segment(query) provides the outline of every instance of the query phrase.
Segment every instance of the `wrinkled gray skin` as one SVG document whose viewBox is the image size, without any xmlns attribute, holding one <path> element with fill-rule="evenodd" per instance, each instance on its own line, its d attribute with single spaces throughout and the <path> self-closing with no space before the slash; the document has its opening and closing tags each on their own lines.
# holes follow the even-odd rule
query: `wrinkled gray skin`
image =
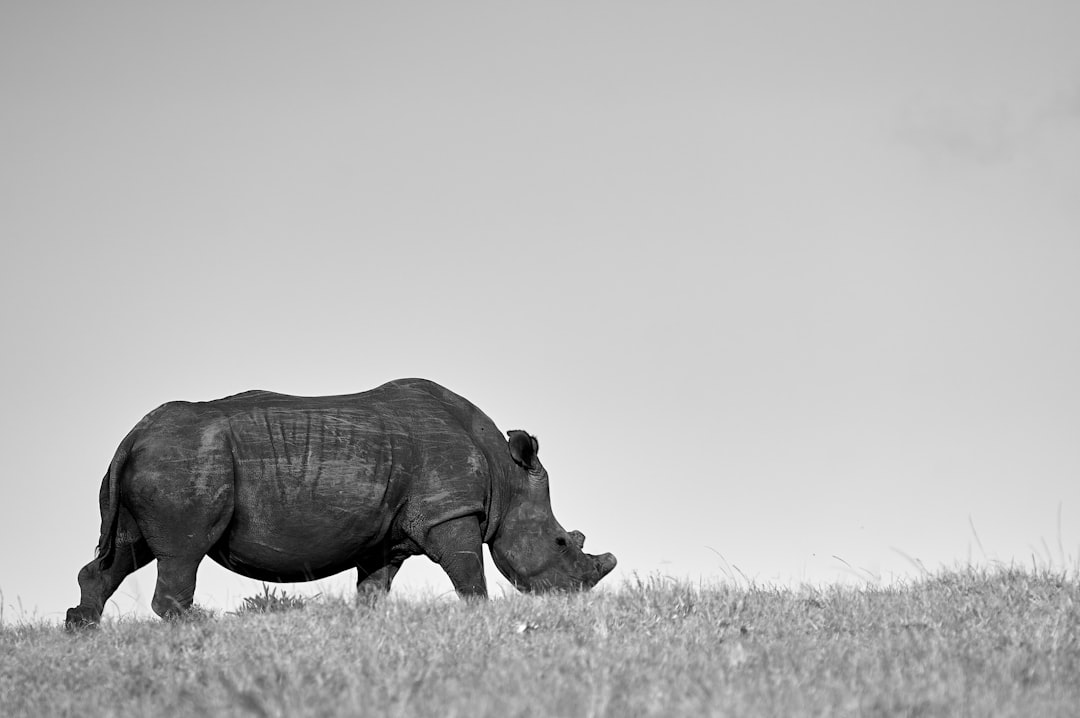
<svg viewBox="0 0 1080 718">
<path fill-rule="evenodd" d="M 99 491 L 102 522 L 97 557 L 80 571 L 81 603 L 67 612 L 68 628 L 97 624 L 105 603 L 127 575 L 154 559 L 158 560 L 158 577 L 151 608 L 162 617 L 180 614 L 192 605 L 197 567 L 205 555 L 239 574 L 265 581 L 301 581 L 321 578 L 356 567 L 360 593 L 373 597 L 386 592 L 405 558 L 422 553 L 443 567 L 461 597 L 487 597 L 481 545 L 487 543 L 498 570 L 523 592 L 589 589 L 616 566 L 615 556 L 583 554 L 583 534 L 565 531 L 551 513 L 547 473 L 537 457 L 538 441 L 523 431 L 509 431 L 507 441 L 491 420 L 471 403 L 431 381 L 399 380 L 361 394 L 308 398 L 253 391 L 210 402 L 165 404 L 146 416 L 120 444 Z"/>
</svg>

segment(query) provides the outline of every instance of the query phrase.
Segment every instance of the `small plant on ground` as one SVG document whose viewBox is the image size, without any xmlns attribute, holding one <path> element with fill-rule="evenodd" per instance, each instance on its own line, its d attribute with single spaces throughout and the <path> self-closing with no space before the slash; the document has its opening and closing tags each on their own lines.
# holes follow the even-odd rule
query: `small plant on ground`
<svg viewBox="0 0 1080 718">
<path fill-rule="evenodd" d="M 237 615 L 248 613 L 274 613 L 295 610 L 304 608 L 310 599 L 306 597 L 288 593 L 283 589 L 278 593 L 277 587 L 272 588 L 264 583 L 262 593 L 243 598 L 243 605 L 236 611 Z"/>
</svg>

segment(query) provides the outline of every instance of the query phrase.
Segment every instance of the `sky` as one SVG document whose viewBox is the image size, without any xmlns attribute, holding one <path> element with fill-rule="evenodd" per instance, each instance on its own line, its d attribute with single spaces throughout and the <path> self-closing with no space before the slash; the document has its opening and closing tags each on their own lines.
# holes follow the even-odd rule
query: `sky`
<svg viewBox="0 0 1080 718">
<path fill-rule="evenodd" d="M 513 3 L 15 2 L 0 6 L 0 450 L 6 461 L 0 504 L 0 599 L 6 620 L 59 619 L 79 600 L 76 573 L 94 554 L 101 478 L 120 440 L 141 417 L 166 400 L 210 400 L 253 388 L 305 395 L 355 393 L 404 376 L 431 378 L 473 401 L 503 430 L 522 428 L 538 435 L 558 520 L 588 535 L 587 550 L 616 553 L 621 563 L 601 587 L 650 576 L 711 582 L 887 584 L 946 567 L 1011 564 L 1080 571 L 1080 45 L 1076 2 L 667 2 Z M 206 561 L 200 569 L 197 603 L 225 611 L 262 588 Z M 155 573 L 152 564 L 124 582 L 105 615 L 148 615 Z M 405 564 L 394 593 L 447 595 L 451 584 L 435 565 L 418 556 Z M 349 593 L 351 574 L 288 591 Z M 493 595 L 512 591 L 488 563 Z"/>
</svg>

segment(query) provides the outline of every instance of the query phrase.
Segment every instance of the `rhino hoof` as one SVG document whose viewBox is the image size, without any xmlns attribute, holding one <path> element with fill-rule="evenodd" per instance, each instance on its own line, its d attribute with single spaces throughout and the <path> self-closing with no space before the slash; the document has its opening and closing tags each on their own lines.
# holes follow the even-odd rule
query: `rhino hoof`
<svg viewBox="0 0 1080 718">
<path fill-rule="evenodd" d="M 100 615 L 91 608 L 84 606 L 78 606 L 68 610 L 66 615 L 65 628 L 68 631 L 76 631 L 86 629 L 96 629 L 99 625 Z"/>
</svg>

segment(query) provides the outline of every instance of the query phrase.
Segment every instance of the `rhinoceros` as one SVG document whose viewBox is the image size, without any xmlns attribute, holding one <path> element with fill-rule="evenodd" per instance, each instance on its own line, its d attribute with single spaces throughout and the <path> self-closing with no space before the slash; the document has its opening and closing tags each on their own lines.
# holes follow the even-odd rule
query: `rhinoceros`
<svg viewBox="0 0 1080 718">
<path fill-rule="evenodd" d="M 551 511 L 548 474 L 538 458 L 538 440 L 523 430 L 508 431 L 506 439 L 488 416 L 464 398 L 430 381 L 405 378 L 359 394 L 303 398 L 265 391 L 250 391 L 210 402 L 167 402 L 143 418 L 120 444 L 103 479 L 99 497 L 102 524 L 95 558 L 79 571 L 80 604 L 66 612 L 68 628 L 98 624 L 105 603 L 128 574 L 157 558 L 157 582 L 151 606 L 160 617 L 178 616 L 192 606 L 197 568 L 205 555 L 238 574 L 260 580 L 290 582 L 317 579 L 356 567 L 360 593 L 372 599 L 386 593 L 405 558 L 423 553 L 443 568 L 460 597 L 487 597 L 481 544 L 486 542 L 496 567 L 519 591 L 588 590 L 616 566 L 615 556 L 583 553 L 584 534 L 564 530 Z"/>
</svg>

